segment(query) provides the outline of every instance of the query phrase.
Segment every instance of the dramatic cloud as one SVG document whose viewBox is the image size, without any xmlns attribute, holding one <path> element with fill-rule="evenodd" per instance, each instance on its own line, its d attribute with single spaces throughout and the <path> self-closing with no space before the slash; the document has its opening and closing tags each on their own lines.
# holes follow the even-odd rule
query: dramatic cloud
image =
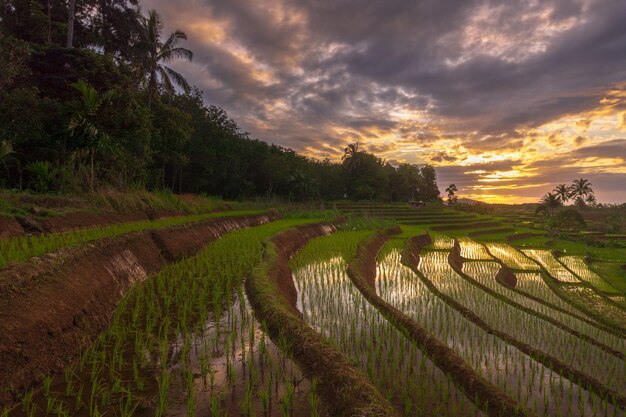
<svg viewBox="0 0 626 417">
<path fill-rule="evenodd" d="M 356 141 L 390 162 L 435 163 L 442 188 L 454 181 L 464 195 L 491 201 L 534 201 L 555 185 L 584 175 L 592 181 L 600 202 L 626 202 L 624 133 L 626 125 L 626 3 L 622 0 L 416 0 L 180 0 L 142 0 L 143 9 L 157 9 L 166 20 L 166 31 L 182 28 L 189 36 L 188 46 L 195 52 L 194 62 L 172 64 L 204 92 L 206 102 L 224 107 L 251 135 L 318 157 L 340 158 L 343 146 Z"/>
</svg>

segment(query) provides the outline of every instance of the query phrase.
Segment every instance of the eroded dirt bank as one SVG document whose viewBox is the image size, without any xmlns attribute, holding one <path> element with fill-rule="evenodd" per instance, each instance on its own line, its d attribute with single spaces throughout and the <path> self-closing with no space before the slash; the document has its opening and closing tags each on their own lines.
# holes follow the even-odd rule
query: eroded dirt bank
<svg viewBox="0 0 626 417">
<path fill-rule="evenodd" d="M 264 260 L 253 272 L 246 282 L 246 289 L 248 297 L 260 320 L 265 322 L 272 338 L 276 340 L 283 338 L 307 378 L 317 380 L 319 389 L 332 416 L 397 416 L 396 412 L 391 405 L 375 388 L 364 373 L 355 368 L 346 356 L 337 351 L 331 344 L 303 321 L 296 309 L 296 292 L 288 262 L 291 256 L 311 238 L 335 231 L 335 226 L 331 224 L 313 224 L 299 227 L 282 232 L 267 242 Z"/>
<path fill-rule="evenodd" d="M 0 387 L 7 389 L 0 391 L 0 405 L 11 404 L 23 390 L 41 380 L 44 375 L 61 371 L 107 324 L 123 294 L 134 284 L 157 272 L 167 263 L 196 253 L 207 243 L 232 230 L 263 224 L 279 218 L 275 212 L 261 215 L 226 217 L 158 230 L 139 232 L 89 243 L 76 247 L 63 249 L 51 254 L 0 270 L 0 365 Z"/>
</svg>

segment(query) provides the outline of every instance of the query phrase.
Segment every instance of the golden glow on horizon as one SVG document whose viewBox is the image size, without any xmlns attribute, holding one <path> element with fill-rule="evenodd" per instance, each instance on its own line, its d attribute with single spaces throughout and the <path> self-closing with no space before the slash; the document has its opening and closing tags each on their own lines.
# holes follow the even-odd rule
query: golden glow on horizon
<svg viewBox="0 0 626 417">
<path fill-rule="evenodd" d="M 606 89 L 594 108 L 583 112 L 572 112 L 534 127 L 522 128 L 508 136 L 497 134 L 489 138 L 477 132 L 482 115 L 473 116 L 470 123 L 462 116 L 446 118 L 437 113 L 435 98 L 421 96 L 399 87 L 393 91 L 399 98 L 391 105 L 384 100 L 367 102 L 371 96 L 363 94 L 342 113 L 343 119 L 318 120 L 316 125 L 307 126 L 297 120 L 293 123 L 295 143 L 310 143 L 314 138 L 320 143 L 295 148 L 307 156 L 339 161 L 347 143 L 359 142 L 363 148 L 388 161 L 415 163 L 429 163 L 444 168 L 458 177 L 471 178 L 471 183 L 460 188 L 461 196 L 491 202 L 512 202 L 537 201 L 540 195 L 528 197 L 513 194 L 518 190 L 545 192 L 551 188 L 551 181 L 566 181 L 557 178 L 560 169 L 585 175 L 596 173 L 626 174 L 626 162 L 622 155 L 602 155 L 576 154 L 577 150 L 624 138 L 626 130 L 626 84 L 619 84 Z M 236 37 L 234 23 L 205 5 L 199 6 L 202 13 L 182 10 L 173 23 L 177 26 L 185 26 L 189 37 L 221 52 L 250 84 L 243 86 L 243 95 L 255 88 L 261 89 L 278 85 L 285 73 L 300 79 L 304 86 L 319 86 L 331 94 L 335 85 L 344 81 L 324 71 L 306 71 L 303 62 L 314 57 L 322 62 L 344 54 L 365 53 L 366 44 L 351 44 L 331 39 L 309 46 L 308 16 L 299 8 L 281 0 L 257 3 L 250 12 L 263 18 L 270 26 L 283 29 L 287 40 L 279 45 L 288 52 L 269 58 L 258 53 Z M 485 6 L 471 18 L 468 25 L 452 35 L 461 38 L 441 38 L 442 43 L 459 43 L 458 55 L 449 57 L 448 65 L 458 65 L 480 52 L 511 62 L 526 60 L 544 52 L 551 41 L 560 34 L 583 22 L 585 14 L 553 24 L 548 11 L 530 8 L 519 16 L 520 21 L 533 22 L 532 33 L 509 34 L 498 24 L 499 10 Z M 235 120 L 244 120 L 247 128 L 262 138 L 271 140 L 281 122 L 293 120 L 295 113 L 301 111 L 290 97 L 276 97 L 269 93 L 261 104 L 264 118 L 252 114 L 236 115 Z M 210 77 L 210 71 L 195 62 L 180 64 L 206 87 L 225 90 L 229 87 Z M 294 102 L 323 106 L 319 91 L 304 88 Z M 594 91 L 572 91 L 570 99 L 598 93 Z M 374 83 L 371 87 L 373 92 L 386 92 L 389 86 Z"/>
</svg>

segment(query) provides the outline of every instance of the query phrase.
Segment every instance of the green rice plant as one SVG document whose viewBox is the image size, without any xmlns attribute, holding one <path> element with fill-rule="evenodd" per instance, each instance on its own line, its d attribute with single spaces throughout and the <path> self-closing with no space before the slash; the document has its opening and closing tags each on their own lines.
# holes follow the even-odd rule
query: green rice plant
<svg viewBox="0 0 626 417">
<path fill-rule="evenodd" d="M 308 396 L 311 413 L 311 417 L 319 417 L 319 400 L 317 390 L 317 380 L 313 379 L 311 382 L 311 388 Z"/>
<path fill-rule="evenodd" d="M 22 397 L 22 408 L 23 412 L 28 413 L 31 408 L 32 405 L 33 393 L 32 389 L 29 389 Z"/>
<path fill-rule="evenodd" d="M 575 331 L 587 336 L 619 352 L 626 352 L 626 340 L 611 333 L 589 324 L 589 321 L 584 321 L 572 315 L 531 299 L 518 292 L 512 290 L 497 283 L 494 278 L 500 269 L 500 265 L 494 262 L 467 262 L 463 264 L 463 272 L 480 284 L 490 289 L 503 297 L 531 310 L 541 315 L 549 317 L 570 328 Z"/>
<path fill-rule="evenodd" d="M 229 233 L 210 243 L 195 256 L 167 266 L 156 275 L 130 289 L 119 304 L 108 328 L 81 356 L 75 371 L 66 371 L 65 391 L 74 399 L 73 413 L 114 415 L 134 412 L 137 402 L 129 400 L 139 393 L 144 397 L 153 395 L 156 415 L 165 415 L 171 409 L 184 415 L 200 409 L 200 401 L 206 401 L 202 408 L 214 410 L 214 415 L 225 415 L 219 399 L 229 399 L 233 390 L 245 383 L 250 385 L 250 411 L 262 410 L 261 392 L 266 391 L 267 407 L 280 410 L 280 395 L 273 393 L 285 391 L 287 384 L 304 378 L 293 360 L 266 336 L 262 325 L 256 321 L 242 291 L 242 283 L 248 272 L 262 257 L 264 240 L 281 230 L 301 224 L 312 223 L 316 219 L 288 219 Z M 168 371 L 170 366 L 182 368 L 188 388 L 187 403 L 180 405 L 170 401 L 169 389 L 172 381 Z M 210 396 L 200 393 L 206 386 L 193 383 L 193 373 L 203 374 L 209 381 Z M 154 369 L 160 371 L 154 385 L 150 384 Z M 220 376 L 227 373 L 227 366 L 230 379 L 226 384 Z M 83 394 L 83 387 L 88 383 L 88 394 Z"/>
<path fill-rule="evenodd" d="M 580 283 L 581 281 L 569 271 L 561 265 L 549 250 L 531 249 L 523 249 L 522 251 L 525 255 L 534 260 L 545 268 L 552 277 L 561 282 L 576 283 Z"/>
<path fill-rule="evenodd" d="M 61 248 L 75 245 L 90 241 L 141 231 L 187 224 L 214 218 L 242 215 L 258 214 L 261 212 L 248 210 L 249 211 L 233 211 L 197 214 L 159 219 L 154 221 L 142 221 L 116 224 L 108 226 L 83 229 L 68 232 L 30 236 L 23 236 L 0 240 L 0 268 L 12 263 L 24 261 L 32 257 L 49 253 Z"/>
<path fill-rule="evenodd" d="M 48 398 L 50 394 L 50 388 L 52 381 L 52 377 L 49 375 L 45 375 L 42 381 L 43 390 L 43 394 L 45 398 Z"/>
<path fill-rule="evenodd" d="M 583 281 L 585 281 L 599 290 L 609 293 L 615 293 L 619 294 L 620 292 L 612 286 L 589 267 L 584 261 L 582 257 L 572 256 L 563 256 L 558 258 L 558 261 L 566 267 L 570 271 Z"/>
<path fill-rule="evenodd" d="M 27 412 L 27 416 L 30 417 L 34 417 L 38 414 L 37 413 L 38 408 L 36 404 L 32 403 L 28 409 Z"/>
<path fill-rule="evenodd" d="M 533 271 L 539 271 L 540 267 L 535 263 L 515 248 L 506 244 L 500 243 L 487 243 L 486 246 L 489 251 L 493 256 L 501 261 L 508 267 L 514 270 Z"/>
<path fill-rule="evenodd" d="M 157 379 L 158 391 L 158 395 L 156 411 L 156 416 L 161 417 L 165 415 L 167 410 L 168 400 L 168 395 L 169 387 L 170 383 L 169 374 L 166 370 L 162 370 L 160 377 Z"/>
<path fill-rule="evenodd" d="M 483 245 L 468 238 L 462 237 L 458 239 L 461 251 L 461 256 L 466 259 L 475 260 L 490 260 L 493 258 L 491 256 Z"/>
<path fill-rule="evenodd" d="M 499 387 L 504 387 L 507 393 L 524 405 L 532 409 L 539 415 L 550 415 L 564 403 L 567 408 L 567 393 L 546 392 L 545 386 L 541 391 L 541 380 L 552 374 L 551 370 L 498 338 L 491 336 L 482 329 L 469 322 L 458 312 L 433 295 L 425 285 L 411 273 L 397 275 L 406 277 L 397 285 L 389 286 L 393 281 L 383 279 L 379 285 L 380 295 L 417 320 L 443 340 L 448 340 L 450 345 L 462 355 L 470 365 Z M 538 318 L 510 306 L 489 295 L 456 274 L 448 264 L 446 254 L 441 252 L 427 252 L 421 254 L 419 269 L 432 285 L 478 315 L 492 326 L 526 342 L 547 350 L 555 356 L 569 358 L 573 364 L 594 375 L 601 376 L 606 384 L 619 390 L 622 376 L 610 371 L 603 375 L 594 366 L 607 370 L 606 360 L 622 372 L 624 364 L 614 357 L 561 331 L 543 324 Z M 586 404 L 598 397 L 581 387 Z M 434 320 L 437 316 L 424 309 L 426 305 L 431 312 L 433 308 L 444 313 L 443 318 Z M 507 362 L 497 367 L 491 366 L 494 357 Z M 606 409 L 611 413 L 614 407 L 609 404 Z"/>
<path fill-rule="evenodd" d="M 338 255 L 345 253 L 353 257 L 360 241 L 372 232 L 341 232 L 311 240 L 292 260 L 294 282 L 298 291 L 298 307 L 305 321 L 336 345 L 338 349 L 348 356 L 368 374 L 371 380 L 391 401 L 399 410 L 414 415 L 421 413 L 446 416 L 450 414 L 454 404 L 459 404 L 463 394 L 452 386 L 448 395 L 440 395 L 448 386 L 447 377 L 422 354 L 415 344 L 401 333 L 374 308 L 364 298 L 346 275 L 346 261 Z M 464 415 L 483 415 L 468 400 Z M 407 387 L 407 381 L 419 380 L 420 383 Z M 404 409 L 410 403 L 410 412 Z"/>
</svg>

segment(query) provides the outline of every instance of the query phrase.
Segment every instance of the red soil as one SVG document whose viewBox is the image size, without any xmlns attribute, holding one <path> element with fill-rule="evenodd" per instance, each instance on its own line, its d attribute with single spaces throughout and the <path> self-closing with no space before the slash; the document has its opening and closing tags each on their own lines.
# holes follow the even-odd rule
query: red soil
<svg viewBox="0 0 626 417">
<path fill-rule="evenodd" d="M 13 403 L 24 390 L 41 380 L 43 376 L 59 372 L 105 328 L 123 294 L 132 286 L 160 270 L 166 263 L 197 252 L 207 243 L 232 230 L 270 222 L 278 217 L 275 213 L 259 215 L 212 219 L 187 225 L 158 230 L 133 233 L 119 237 L 101 240 L 76 247 L 63 249 L 51 254 L 0 270 L 0 382 L 0 386 L 12 391 L 0 391 L 0 406 Z"/>
<path fill-rule="evenodd" d="M 515 288 L 517 284 L 517 279 L 515 275 L 509 268 L 505 266 L 501 266 L 495 278 L 497 282 L 509 288 Z"/>
<path fill-rule="evenodd" d="M 8 217 L 0 216 L 0 238 L 8 238 L 24 234 L 24 231 L 18 222 L 14 218 Z"/>
</svg>

